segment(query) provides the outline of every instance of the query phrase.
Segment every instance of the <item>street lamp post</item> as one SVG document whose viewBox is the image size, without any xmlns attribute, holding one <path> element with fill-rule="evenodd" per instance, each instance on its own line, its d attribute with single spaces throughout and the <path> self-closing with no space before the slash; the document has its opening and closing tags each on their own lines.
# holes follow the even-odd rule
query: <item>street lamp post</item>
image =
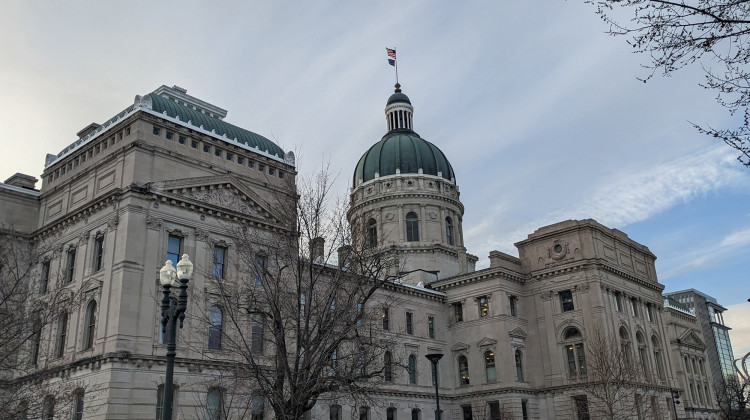
<svg viewBox="0 0 750 420">
<path fill-rule="evenodd" d="M 193 265 L 187 254 L 183 254 L 175 270 L 171 260 L 167 260 L 160 271 L 160 281 L 163 291 L 161 314 L 162 333 L 167 334 L 167 351 L 166 355 L 167 361 L 163 401 L 162 419 L 171 420 L 173 407 L 173 386 L 174 364 L 176 353 L 176 332 L 177 322 L 179 318 L 179 327 L 182 329 L 187 305 L 187 294 L 188 284 L 193 272 Z M 172 304 L 170 293 L 171 287 L 180 287 L 180 293 L 176 305 Z"/>
<path fill-rule="evenodd" d="M 435 375 L 435 387 L 436 407 L 436 411 L 435 420 L 441 420 L 441 414 L 439 402 L 438 381 L 439 374 L 438 373 L 438 364 L 439 360 L 443 357 L 443 354 L 435 353 L 431 353 L 424 356 L 432 363 Z"/>
</svg>

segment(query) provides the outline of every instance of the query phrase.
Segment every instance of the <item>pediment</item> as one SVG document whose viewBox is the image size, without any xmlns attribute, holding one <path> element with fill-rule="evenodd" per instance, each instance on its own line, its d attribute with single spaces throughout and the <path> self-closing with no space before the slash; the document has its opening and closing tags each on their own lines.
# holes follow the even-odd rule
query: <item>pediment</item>
<svg viewBox="0 0 750 420">
<path fill-rule="evenodd" d="M 102 283 L 102 281 L 89 278 L 89 279 L 84 282 L 81 288 L 81 292 L 84 294 L 94 293 L 95 292 L 101 287 Z"/>
<path fill-rule="evenodd" d="M 452 346 L 451 350 L 455 352 L 468 350 L 469 346 L 470 345 L 461 342 L 457 342 L 454 346 Z"/>
<path fill-rule="evenodd" d="M 483 338 L 477 342 L 477 346 L 481 348 L 495 346 L 497 342 L 497 340 L 489 338 L 490 337 L 485 337 Z"/>
<path fill-rule="evenodd" d="M 698 334 L 691 330 L 688 330 L 680 339 L 681 344 L 690 347 L 697 348 L 695 349 L 705 350 L 706 348 L 705 344 Z"/>
<path fill-rule="evenodd" d="M 150 192 L 167 200 L 191 205 L 209 214 L 223 215 L 246 218 L 273 224 L 280 224 L 284 218 L 279 215 L 277 210 L 244 183 L 231 175 L 192 178 L 150 183 Z"/>
<path fill-rule="evenodd" d="M 527 335 L 524 330 L 523 330 L 519 327 L 517 327 L 509 332 L 509 336 L 513 337 L 514 338 L 524 339 L 528 336 Z"/>
</svg>

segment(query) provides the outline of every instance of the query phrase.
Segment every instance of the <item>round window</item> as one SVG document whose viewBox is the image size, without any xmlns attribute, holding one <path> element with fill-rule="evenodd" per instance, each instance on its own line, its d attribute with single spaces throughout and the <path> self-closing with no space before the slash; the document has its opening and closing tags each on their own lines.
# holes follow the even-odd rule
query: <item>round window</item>
<svg viewBox="0 0 750 420">
<path fill-rule="evenodd" d="M 554 247 L 554 252 L 557 253 L 561 253 L 563 249 L 561 245 L 560 244 L 556 244 Z"/>
</svg>

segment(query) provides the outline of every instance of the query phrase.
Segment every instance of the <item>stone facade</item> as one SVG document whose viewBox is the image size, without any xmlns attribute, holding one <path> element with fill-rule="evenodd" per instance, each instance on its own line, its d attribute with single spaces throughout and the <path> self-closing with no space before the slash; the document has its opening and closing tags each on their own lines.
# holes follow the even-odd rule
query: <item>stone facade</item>
<svg viewBox="0 0 750 420">
<path fill-rule="evenodd" d="M 417 357 L 414 375 L 400 369 L 370 401 L 368 419 L 387 418 L 388 409 L 399 418 L 433 419 L 434 385 L 427 353 L 444 353 L 438 371 L 443 419 L 489 419 L 499 413 L 517 419 L 587 419 L 582 400 L 592 408 L 598 403 L 585 389 L 590 338 L 596 333 L 609 337 L 630 337 L 632 358 L 645 373 L 637 395 L 647 399 L 646 411 L 632 417 L 673 419 L 672 388 L 685 394 L 695 381 L 705 384 L 703 374 L 690 373 L 680 364 L 684 356 L 705 360 L 705 339 L 689 315 L 665 306 L 654 266 L 655 255 L 623 233 L 590 220 L 569 220 L 541 228 L 516 244 L 518 257 L 492 251 L 489 268 L 476 271 L 477 258 L 467 252 L 462 231 L 463 209 L 456 180 L 418 170 L 381 176 L 353 184 L 348 218 L 354 228 L 371 234 L 367 246 L 384 247 L 401 261 L 402 282 L 394 286 L 397 297 L 388 312 L 389 328 L 383 334 L 393 342 L 393 353 L 402 358 Z M 51 324 L 43 333 L 49 343 L 35 367 L 41 372 L 56 371 L 53 381 L 79 381 L 96 390 L 86 397 L 86 419 L 154 419 L 157 409 L 157 390 L 164 380 L 165 348 L 160 342 L 158 271 L 176 245 L 195 260 L 197 274 L 191 282 L 188 313 L 205 315 L 212 302 L 202 294 L 216 246 L 223 248 L 231 261 L 234 241 L 226 227 L 240 221 L 257 230 L 259 239 L 288 229 L 283 213 L 296 200 L 294 155 L 279 156 L 171 116 L 153 111 L 155 98 L 146 95 L 106 124 L 86 127 L 79 140 L 55 156 L 48 156 L 40 192 L 8 183 L 0 187 L 2 219 L 54 250 L 47 256 L 50 272 L 59 273 L 57 283 L 41 295 L 66 293 L 83 297 L 80 309 L 70 315 L 64 341 L 60 343 L 60 326 Z M 205 418 L 205 399 L 211 385 L 208 373 L 220 369 L 221 352 L 210 352 L 200 340 L 202 324 L 189 318 L 179 337 L 176 373 L 178 418 Z M 227 112 L 188 95 L 184 89 L 163 87 L 154 93 L 213 118 L 223 119 Z M 328 419 L 333 405 L 340 406 L 343 418 L 360 418 L 360 405 L 347 400 L 321 399 L 309 415 L 315 419 Z M 689 399 L 677 412 L 680 418 L 717 418 L 712 403 Z M 404 129 L 392 112 L 407 110 L 404 128 L 412 130 L 412 106 L 389 104 L 386 113 L 390 129 Z M 90 333 L 91 308 L 95 308 L 95 328 Z M 188 336 L 199 342 L 188 347 Z"/>
</svg>

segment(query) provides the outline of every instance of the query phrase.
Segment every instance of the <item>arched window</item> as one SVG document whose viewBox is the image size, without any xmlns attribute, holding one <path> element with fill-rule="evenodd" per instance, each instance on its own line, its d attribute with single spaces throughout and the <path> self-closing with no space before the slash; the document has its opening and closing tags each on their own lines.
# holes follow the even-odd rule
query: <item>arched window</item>
<svg viewBox="0 0 750 420">
<path fill-rule="evenodd" d="M 54 396 L 49 395 L 45 397 L 43 404 L 43 409 L 42 420 L 53 420 L 55 412 L 55 405 L 56 401 Z"/>
<path fill-rule="evenodd" d="M 377 224 L 376 219 L 372 218 L 368 220 L 367 229 L 366 246 L 372 248 L 377 247 L 378 242 L 377 231 Z"/>
<path fill-rule="evenodd" d="M 458 360 L 460 385 L 470 385 L 470 380 L 468 366 L 468 359 L 462 355 L 458 357 Z"/>
<path fill-rule="evenodd" d="M 209 311 L 208 347 L 210 349 L 217 350 L 221 350 L 221 344 L 223 325 L 223 314 L 220 308 L 215 306 L 212 306 Z"/>
<path fill-rule="evenodd" d="M 446 241 L 448 245 L 454 245 L 453 228 L 452 220 L 450 217 L 446 217 L 445 222 L 445 229 Z"/>
<path fill-rule="evenodd" d="M 565 358 L 568 368 L 569 377 L 574 378 L 586 375 L 586 361 L 585 352 L 582 335 L 578 329 L 574 327 L 569 327 L 564 331 L 563 336 L 565 342 L 564 347 L 564 352 Z"/>
<path fill-rule="evenodd" d="M 342 410 L 340 405 L 331 405 L 329 408 L 329 420 L 339 420 L 343 419 L 341 414 Z"/>
<path fill-rule="evenodd" d="M 408 373 L 409 383 L 412 384 L 416 384 L 416 375 L 417 363 L 416 356 L 412 354 L 412 355 L 409 356 L 408 361 Z"/>
<path fill-rule="evenodd" d="M 490 351 L 486 351 L 484 354 L 485 363 L 486 379 L 488 383 L 496 382 L 497 377 L 496 376 L 495 357 L 494 352 Z"/>
<path fill-rule="evenodd" d="M 258 392 L 254 392 L 252 396 L 251 405 L 251 420 L 263 420 L 264 415 L 265 411 L 265 400 L 262 394 Z"/>
<path fill-rule="evenodd" d="M 96 325 L 96 314 L 97 306 L 96 301 L 92 300 L 87 307 L 85 321 L 84 342 L 84 350 L 90 349 L 93 347 L 95 335 Z"/>
<path fill-rule="evenodd" d="M 84 406 L 84 389 L 79 389 L 74 392 L 73 409 L 73 413 L 72 420 L 82 420 L 83 416 Z"/>
<path fill-rule="evenodd" d="M 648 371 L 648 362 L 646 349 L 646 345 L 642 335 L 639 331 L 636 335 L 636 341 L 637 339 L 639 361 L 643 375 L 646 379 L 649 376 Z"/>
<path fill-rule="evenodd" d="M 68 313 L 63 313 L 60 317 L 58 324 L 57 339 L 55 353 L 55 357 L 62 357 L 65 351 L 67 331 L 68 327 Z"/>
<path fill-rule="evenodd" d="M 663 380 L 665 379 L 665 375 L 662 357 L 658 338 L 654 335 L 651 339 L 654 359 L 656 364 L 658 377 Z"/>
<path fill-rule="evenodd" d="M 407 242 L 414 242 L 419 241 L 419 220 L 417 214 L 413 212 L 408 212 L 405 219 L 406 223 L 406 232 Z"/>
<path fill-rule="evenodd" d="M 517 378 L 518 381 L 524 381 L 522 352 L 518 348 L 515 352 L 515 362 Z"/>
<path fill-rule="evenodd" d="M 632 366 L 631 352 L 630 347 L 630 341 L 628 333 L 625 327 L 621 326 L 619 330 L 619 333 L 621 345 L 622 356 L 627 366 Z"/>
<path fill-rule="evenodd" d="M 213 388 L 208 391 L 206 402 L 206 420 L 223 420 L 223 391 L 217 388 Z"/>
<path fill-rule="evenodd" d="M 390 383 L 393 379 L 392 362 L 392 357 L 391 353 L 387 351 L 384 355 L 384 380 Z"/>
</svg>

